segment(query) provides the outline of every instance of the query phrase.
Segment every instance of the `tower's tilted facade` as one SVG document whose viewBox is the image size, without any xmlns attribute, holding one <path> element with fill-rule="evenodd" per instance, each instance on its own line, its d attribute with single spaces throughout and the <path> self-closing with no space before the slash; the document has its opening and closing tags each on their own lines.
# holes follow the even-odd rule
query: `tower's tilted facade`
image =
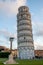
<svg viewBox="0 0 43 65">
<path fill-rule="evenodd" d="M 17 36 L 18 48 L 18 57 L 21 59 L 32 59 L 34 56 L 34 46 L 33 41 L 32 28 L 31 19 L 31 15 L 29 11 L 29 8 L 26 6 L 22 6 L 18 9 L 17 20 Z"/>
</svg>

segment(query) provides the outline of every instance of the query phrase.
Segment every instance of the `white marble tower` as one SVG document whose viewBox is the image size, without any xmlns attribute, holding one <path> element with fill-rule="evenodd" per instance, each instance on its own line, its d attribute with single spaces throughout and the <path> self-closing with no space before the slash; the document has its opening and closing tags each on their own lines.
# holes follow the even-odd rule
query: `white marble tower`
<svg viewBox="0 0 43 65">
<path fill-rule="evenodd" d="M 31 15 L 29 11 L 29 8 L 26 6 L 22 6 L 18 9 L 17 20 L 17 36 L 18 48 L 18 57 L 21 59 L 33 59 L 34 55 L 34 48 L 33 39 L 32 28 L 31 19 Z"/>
</svg>

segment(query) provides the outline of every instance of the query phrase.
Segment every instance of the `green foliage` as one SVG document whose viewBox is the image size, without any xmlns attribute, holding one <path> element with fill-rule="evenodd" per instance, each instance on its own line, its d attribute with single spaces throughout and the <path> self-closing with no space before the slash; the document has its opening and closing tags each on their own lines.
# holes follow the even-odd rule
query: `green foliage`
<svg viewBox="0 0 43 65">
<path fill-rule="evenodd" d="M 8 52 L 0 52 L 0 58 L 8 58 L 8 57 L 10 53 Z"/>
</svg>

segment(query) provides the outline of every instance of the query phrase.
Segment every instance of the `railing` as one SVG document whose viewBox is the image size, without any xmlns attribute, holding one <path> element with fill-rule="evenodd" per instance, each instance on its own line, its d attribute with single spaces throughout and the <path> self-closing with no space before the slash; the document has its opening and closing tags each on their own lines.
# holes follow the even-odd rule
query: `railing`
<svg viewBox="0 0 43 65">
<path fill-rule="evenodd" d="M 20 17 L 22 18 L 18 18 L 17 21 L 26 20 L 32 21 L 31 20 L 31 19 L 27 17 Z"/>
<path fill-rule="evenodd" d="M 17 28 L 18 31 L 27 30 L 32 30 L 32 27 L 28 25 L 21 25 L 23 26 L 18 26 L 18 30 Z"/>
<path fill-rule="evenodd" d="M 32 40 L 32 37 L 26 36 L 25 40 L 26 39 L 27 40 Z M 24 40 L 24 39 L 25 36 L 21 37 L 19 37 L 18 40 Z"/>
<path fill-rule="evenodd" d="M 18 32 L 18 34 L 24 34 L 22 33 L 27 34 L 32 34 L 32 32 L 28 30 L 27 31 L 25 30 Z"/>
<path fill-rule="evenodd" d="M 31 23 L 20 23 L 16 25 L 18 26 L 16 27 L 20 26 L 25 25 L 30 25 L 31 27 Z"/>
<path fill-rule="evenodd" d="M 28 36 L 32 37 L 32 34 L 19 34 L 18 37 L 19 39 L 19 37 Z"/>
<path fill-rule="evenodd" d="M 28 43 L 28 44 L 27 43 L 26 44 L 25 43 L 18 44 L 19 47 L 23 47 L 24 46 L 24 47 L 27 46 L 28 49 L 31 49 L 34 50 L 34 45 L 31 43 L 31 44 Z M 31 46 L 30 48 L 29 46 Z M 29 47 L 29 48 L 28 47 Z"/>
<path fill-rule="evenodd" d="M 19 40 L 18 43 L 20 43 L 27 42 L 25 43 L 33 42 L 33 40 Z"/>
</svg>

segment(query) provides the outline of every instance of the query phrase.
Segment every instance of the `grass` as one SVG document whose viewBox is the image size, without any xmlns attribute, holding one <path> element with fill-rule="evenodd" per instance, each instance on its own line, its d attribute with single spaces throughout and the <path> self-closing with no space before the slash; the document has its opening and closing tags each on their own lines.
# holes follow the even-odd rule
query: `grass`
<svg viewBox="0 0 43 65">
<path fill-rule="evenodd" d="M 43 60 L 39 59 L 41 60 L 37 59 L 39 60 L 22 60 L 16 59 L 16 62 L 18 62 L 18 64 L 9 64 L 12 65 L 43 65 Z M 4 58 L 0 58 L 0 65 L 4 65 L 3 62 L 4 62 L 8 59 Z M 7 65 L 7 64 L 6 63 L 6 65 Z"/>
</svg>

